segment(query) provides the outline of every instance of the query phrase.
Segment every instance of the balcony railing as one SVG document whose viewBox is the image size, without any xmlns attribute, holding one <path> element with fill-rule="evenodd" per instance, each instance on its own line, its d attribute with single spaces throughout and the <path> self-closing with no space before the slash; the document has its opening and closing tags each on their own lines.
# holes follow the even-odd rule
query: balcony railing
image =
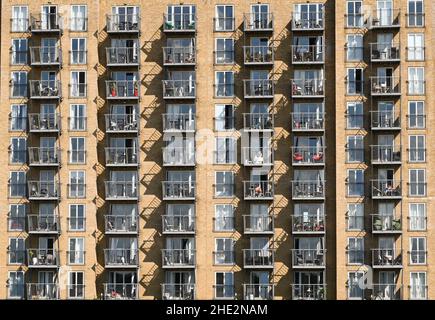
<svg viewBox="0 0 435 320">
<path fill-rule="evenodd" d="M 53 233 L 55 234 L 60 233 L 60 221 L 58 215 L 28 215 L 28 232 L 31 233 L 49 234 Z"/>
<path fill-rule="evenodd" d="M 297 146 L 299 147 L 292 147 L 292 165 L 325 165 L 325 147 Z"/>
<path fill-rule="evenodd" d="M 388 111 L 371 111 L 371 129 L 374 130 L 399 130 L 401 129 L 400 118 L 399 114 L 396 114 L 395 110 L 392 110 Z"/>
<path fill-rule="evenodd" d="M 274 234 L 274 217 L 270 215 L 243 215 L 244 227 L 244 234 Z"/>
<path fill-rule="evenodd" d="M 131 181 L 105 181 L 105 194 L 106 200 L 138 200 L 138 183 Z"/>
<path fill-rule="evenodd" d="M 325 199 L 325 189 L 326 181 L 308 180 L 294 180 L 290 183 L 292 183 L 292 198 L 299 200 L 308 200 Z"/>
<path fill-rule="evenodd" d="M 48 268 L 52 267 L 56 267 L 60 264 L 59 263 L 58 251 L 54 249 L 28 249 L 27 252 L 27 259 L 29 268 L 36 267 Z"/>
<path fill-rule="evenodd" d="M 292 264 L 293 268 L 325 268 L 326 249 L 292 249 Z"/>
<path fill-rule="evenodd" d="M 29 147 L 29 166 L 58 166 L 60 163 L 60 149 L 55 147 Z"/>
<path fill-rule="evenodd" d="M 385 179 L 378 179 L 376 180 L 372 180 L 371 183 L 372 194 L 372 198 L 377 199 L 400 199 L 402 196 L 402 184 L 401 180 Z"/>
<path fill-rule="evenodd" d="M 292 91 L 292 97 L 303 98 L 309 98 L 324 97 L 324 93 L 325 81 L 324 79 L 291 79 Z"/>
<path fill-rule="evenodd" d="M 295 300 L 322 300 L 326 299 L 326 284 L 293 284 L 291 285 L 292 289 L 292 299 Z"/>
<path fill-rule="evenodd" d="M 273 15 L 272 13 L 264 12 L 258 12 L 256 13 L 250 13 L 244 14 L 244 31 L 273 31 L 273 24 L 274 26 L 273 19 Z"/>
<path fill-rule="evenodd" d="M 295 234 L 321 234 L 325 233 L 325 216 L 321 215 L 292 215 L 292 232 Z"/>
<path fill-rule="evenodd" d="M 272 147 L 242 147 L 242 161 L 245 166 L 272 166 L 274 161 L 274 153 Z"/>
<path fill-rule="evenodd" d="M 324 14 L 323 10 L 318 10 L 310 13 L 306 12 L 292 12 L 292 31 L 299 31 L 324 30 L 324 20 L 323 16 Z"/>
<path fill-rule="evenodd" d="M 193 283 L 163 283 L 162 285 L 161 283 L 162 289 L 162 299 L 165 300 L 193 300 L 195 297 L 195 284 Z"/>
<path fill-rule="evenodd" d="M 130 80 L 106 80 L 106 99 L 135 99 L 135 100 L 139 99 L 140 93 L 140 81 Z"/>
<path fill-rule="evenodd" d="M 292 64 L 320 64 L 324 63 L 324 52 L 325 48 L 321 45 L 292 45 Z"/>
<path fill-rule="evenodd" d="M 244 268 L 274 268 L 274 250 L 270 249 L 243 249 L 243 254 Z"/>
<path fill-rule="evenodd" d="M 195 200 L 195 195 L 196 183 L 193 181 L 162 181 L 163 193 L 163 200 Z"/>
<path fill-rule="evenodd" d="M 162 249 L 162 266 L 168 268 L 194 268 L 196 259 L 196 251 L 193 249 Z"/>
<path fill-rule="evenodd" d="M 194 80 L 163 80 L 163 95 L 164 99 L 194 99 L 196 96 L 196 85 Z"/>
<path fill-rule="evenodd" d="M 116 133 L 114 132 L 122 133 L 126 133 L 130 132 L 135 133 L 138 131 L 138 123 L 139 119 L 138 115 L 134 114 L 106 114 L 105 116 L 106 128 L 106 132 L 111 133 Z"/>
<path fill-rule="evenodd" d="M 56 200 L 60 198 L 60 183 L 53 181 L 28 181 L 29 199 L 32 200 Z"/>
<path fill-rule="evenodd" d="M 194 46 L 188 46 L 184 47 L 163 47 L 163 59 L 164 65 L 169 66 L 173 65 L 176 66 L 191 65 L 195 65 L 196 61 L 196 50 Z"/>
<path fill-rule="evenodd" d="M 31 65 L 35 66 L 42 65 L 46 66 L 49 65 L 60 65 L 62 62 L 62 52 L 60 48 L 56 46 L 50 47 L 30 47 Z"/>
<path fill-rule="evenodd" d="M 162 222 L 163 234 L 195 234 L 195 217 L 191 215 L 184 215 L 179 214 L 175 215 L 162 215 Z"/>
<path fill-rule="evenodd" d="M 386 8 L 385 9 L 377 8 L 372 14 L 370 18 L 370 24 L 371 28 L 387 28 L 400 27 L 400 10 L 398 9 Z"/>
<path fill-rule="evenodd" d="M 32 300 L 56 300 L 60 298 L 59 292 L 60 293 L 59 285 L 55 283 L 27 283 L 27 299 Z"/>
<path fill-rule="evenodd" d="M 51 114 L 30 114 L 28 115 L 29 123 L 29 128 L 30 132 L 58 132 L 60 128 L 60 118 L 59 114 L 55 113 Z"/>
<path fill-rule="evenodd" d="M 392 248 L 388 249 L 382 248 L 372 249 L 372 267 L 377 268 L 402 268 L 402 250 Z"/>
<path fill-rule="evenodd" d="M 108 33 L 138 33 L 140 30 L 140 14 L 114 14 L 112 15 L 106 15 L 106 28 Z"/>
<path fill-rule="evenodd" d="M 273 200 L 274 194 L 274 185 L 272 181 L 245 181 L 243 182 L 244 188 L 244 199 L 247 200 Z"/>
<path fill-rule="evenodd" d="M 139 164 L 137 150 L 137 148 L 133 147 L 105 147 L 106 161 L 106 166 L 138 166 Z"/>
<path fill-rule="evenodd" d="M 30 27 L 32 32 L 61 32 L 63 25 L 63 18 L 60 14 L 56 13 L 43 13 L 36 15 L 32 15 L 30 19 Z"/>
<path fill-rule="evenodd" d="M 104 283 L 104 299 L 109 300 L 134 300 L 138 299 L 138 284 L 134 283 Z"/>
<path fill-rule="evenodd" d="M 374 234 L 377 233 L 401 233 L 402 231 L 402 225 L 400 217 L 398 217 L 393 214 L 373 214 L 372 216 L 371 214 L 372 220 L 372 231 Z"/>
<path fill-rule="evenodd" d="M 401 292 L 402 290 L 402 286 L 397 284 L 391 283 L 380 283 L 371 285 L 373 286 L 371 298 L 373 300 L 400 300 L 402 295 Z"/>
<path fill-rule="evenodd" d="M 401 146 L 387 145 L 372 145 L 371 148 L 371 156 L 372 164 L 400 164 L 401 162 Z"/>
<path fill-rule="evenodd" d="M 299 112 L 291 114 L 292 118 L 292 131 L 323 131 L 325 127 L 325 114 L 322 112 Z"/>
<path fill-rule="evenodd" d="M 244 126 L 244 130 L 247 131 L 273 131 L 274 129 L 274 118 L 273 114 L 267 113 L 243 113 Z"/>
<path fill-rule="evenodd" d="M 128 214 L 118 215 L 111 214 L 104 216 L 105 220 L 105 234 L 134 234 L 138 232 L 138 223 L 139 217 L 136 215 L 126 215 Z"/>
<path fill-rule="evenodd" d="M 196 127 L 196 123 L 195 114 L 187 113 L 182 113 L 178 114 L 172 113 L 167 113 L 162 115 L 163 119 L 163 132 L 194 132 Z"/>
<path fill-rule="evenodd" d="M 58 99 L 62 97 L 61 90 L 61 82 L 58 80 L 29 80 L 30 90 L 30 98 L 35 99 Z"/>
<path fill-rule="evenodd" d="M 272 284 L 243 284 L 243 299 L 246 300 L 273 300 L 274 296 L 274 285 Z"/>
<path fill-rule="evenodd" d="M 195 166 L 195 153 L 191 148 L 185 147 L 175 147 L 170 146 L 162 148 L 163 154 L 163 166 Z"/>
<path fill-rule="evenodd" d="M 105 267 L 118 267 L 122 268 L 131 267 L 138 267 L 138 249 L 104 249 Z"/>
<path fill-rule="evenodd" d="M 371 43 L 370 46 L 371 61 L 374 62 L 399 61 L 400 61 L 400 47 L 399 43 Z"/>
<path fill-rule="evenodd" d="M 247 98 L 273 98 L 274 94 L 274 81 L 269 79 L 259 79 L 257 80 L 251 79 L 247 80 L 243 80 L 244 86 L 244 97 Z"/>
<path fill-rule="evenodd" d="M 270 46 L 245 46 L 243 47 L 244 53 L 244 61 L 245 65 L 254 64 L 264 65 L 267 64 L 273 64 L 274 62 L 274 51 L 272 47 Z"/>
<path fill-rule="evenodd" d="M 191 13 L 173 13 L 171 14 L 164 14 L 164 18 L 163 31 L 168 32 L 196 32 L 196 15 Z"/>
<path fill-rule="evenodd" d="M 372 96 L 391 96 L 400 95 L 401 93 L 400 85 L 401 81 L 400 82 L 400 77 L 386 76 L 383 76 L 379 77 L 372 77 L 370 78 L 371 86 L 371 92 Z"/>
<path fill-rule="evenodd" d="M 140 51 L 138 47 L 107 47 L 106 50 L 106 58 L 107 66 L 126 66 L 130 65 L 135 66 L 139 64 L 140 56 Z"/>
</svg>

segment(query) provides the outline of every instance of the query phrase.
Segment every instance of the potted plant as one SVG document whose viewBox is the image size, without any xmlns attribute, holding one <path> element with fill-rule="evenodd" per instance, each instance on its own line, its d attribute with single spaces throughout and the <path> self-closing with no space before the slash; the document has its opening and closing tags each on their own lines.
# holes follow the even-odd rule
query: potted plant
<svg viewBox="0 0 435 320">
<path fill-rule="evenodd" d="M 116 86 L 114 82 L 112 82 L 111 85 L 111 96 L 114 97 L 116 96 Z"/>
<path fill-rule="evenodd" d="M 136 81 L 134 84 L 134 96 L 137 97 L 138 95 L 138 88 L 139 90 L 138 86 L 138 82 Z"/>
<path fill-rule="evenodd" d="M 29 255 L 31 259 L 32 263 L 32 265 L 37 265 L 38 263 L 38 259 L 34 251 L 35 250 L 31 250 L 30 252 L 29 250 Z"/>
</svg>

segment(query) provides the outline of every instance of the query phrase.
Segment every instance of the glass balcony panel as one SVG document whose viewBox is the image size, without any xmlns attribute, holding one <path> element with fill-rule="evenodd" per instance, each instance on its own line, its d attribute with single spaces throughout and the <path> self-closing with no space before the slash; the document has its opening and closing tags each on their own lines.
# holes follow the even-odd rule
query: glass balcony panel
<svg viewBox="0 0 435 320">
<path fill-rule="evenodd" d="M 138 267 L 138 249 L 104 249 L 105 265 L 107 267 Z"/>
<path fill-rule="evenodd" d="M 138 298 L 138 284 L 134 283 L 104 283 L 104 299 L 109 300 L 134 300 Z"/>
</svg>

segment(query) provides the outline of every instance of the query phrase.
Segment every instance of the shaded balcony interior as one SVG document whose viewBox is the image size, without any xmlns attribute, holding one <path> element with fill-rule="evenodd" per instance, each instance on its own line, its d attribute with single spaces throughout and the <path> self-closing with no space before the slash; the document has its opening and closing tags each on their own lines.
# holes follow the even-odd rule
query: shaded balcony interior
<svg viewBox="0 0 435 320">
<path fill-rule="evenodd" d="M 192 204 L 167 204 L 165 213 L 162 217 L 162 230 L 163 234 L 195 234 L 195 206 Z"/>
<path fill-rule="evenodd" d="M 293 98 L 302 98 L 311 97 L 309 98 L 318 97 L 324 97 L 324 91 L 325 85 L 324 72 L 322 68 L 318 70 L 294 70 L 294 77 L 291 81 L 291 89 Z"/>
<path fill-rule="evenodd" d="M 325 220 L 324 203 L 294 203 L 294 214 L 292 217 L 292 230 L 293 234 L 321 234 L 325 233 Z"/>
<path fill-rule="evenodd" d="M 294 247 L 292 250 L 292 262 L 293 268 L 324 268 L 326 265 L 325 261 L 326 259 L 326 250 L 324 246 L 325 237 L 299 237 L 294 239 Z"/>
<path fill-rule="evenodd" d="M 166 66 L 181 66 L 188 65 L 192 66 L 196 64 L 196 55 L 195 38 L 191 37 L 192 38 L 167 38 L 166 45 L 163 49 L 163 64 Z"/>
<path fill-rule="evenodd" d="M 320 64 L 324 63 L 324 41 L 323 36 L 297 36 L 293 38 L 292 51 L 291 50 L 293 64 Z"/>
<path fill-rule="evenodd" d="M 294 179 L 292 182 L 292 198 L 295 199 L 304 200 L 317 199 L 321 200 L 325 198 L 325 189 L 324 170 L 294 170 Z"/>
<path fill-rule="evenodd" d="M 324 137 L 308 136 L 294 136 L 293 141 L 294 141 L 292 149 L 292 165 L 325 165 L 325 154 Z"/>
<path fill-rule="evenodd" d="M 164 300 L 191 300 L 195 299 L 196 286 L 195 283 L 195 272 L 191 271 L 183 270 L 171 271 L 167 270 L 169 271 L 165 271 L 165 282 L 161 284 L 162 298 Z"/>
<path fill-rule="evenodd" d="M 323 271 L 294 271 L 294 282 L 295 283 L 291 284 L 292 298 L 294 300 L 322 300 L 326 299 L 326 289 L 325 276 Z"/>
<path fill-rule="evenodd" d="M 167 171 L 166 176 L 166 181 L 162 181 L 163 193 L 163 200 L 195 200 L 195 191 L 196 187 L 195 176 L 195 171 Z"/>
<path fill-rule="evenodd" d="M 162 268 L 194 268 L 196 261 L 195 238 L 185 237 L 168 237 L 165 241 L 165 247 L 162 251 Z"/>
<path fill-rule="evenodd" d="M 313 31 L 320 30 L 320 31 L 324 29 L 324 5 L 320 3 L 302 3 L 294 5 L 292 15 L 292 31 Z"/>
<path fill-rule="evenodd" d="M 127 104 L 117 105 L 115 104 L 110 106 L 110 113 L 105 115 L 105 124 L 107 133 L 138 133 L 139 121 L 138 106 L 136 105 Z"/>
<path fill-rule="evenodd" d="M 195 71 L 168 71 L 167 69 L 165 80 L 163 80 L 163 95 L 164 99 L 194 99 L 196 96 L 196 90 Z"/>
<path fill-rule="evenodd" d="M 138 231 L 138 226 L 139 220 L 137 204 L 111 203 L 109 206 L 109 211 L 104 215 L 105 223 L 105 234 L 136 234 Z"/>
<path fill-rule="evenodd" d="M 104 249 L 104 259 L 106 268 L 136 268 L 138 265 L 138 241 L 136 237 L 110 237 L 108 240 L 108 245 L 106 249 Z"/>
<path fill-rule="evenodd" d="M 324 107 L 323 103 L 296 103 L 293 105 L 292 120 L 292 131 L 300 132 L 309 131 L 323 131 L 325 127 L 325 116 Z"/>
</svg>

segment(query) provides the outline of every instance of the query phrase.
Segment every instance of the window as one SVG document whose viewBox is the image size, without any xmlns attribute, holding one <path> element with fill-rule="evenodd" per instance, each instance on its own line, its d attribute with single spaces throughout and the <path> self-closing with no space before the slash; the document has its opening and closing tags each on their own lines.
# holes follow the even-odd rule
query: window
<svg viewBox="0 0 435 320">
<path fill-rule="evenodd" d="M 86 105 L 82 104 L 71 104 L 70 107 L 69 128 L 72 131 L 82 131 L 86 130 Z"/>
<path fill-rule="evenodd" d="M 362 9 L 363 11 L 363 6 L 362 1 L 347 1 L 347 10 L 346 14 L 347 18 L 347 27 L 351 28 L 358 27 L 362 27 L 363 25 L 363 19 L 364 15 Z"/>
<path fill-rule="evenodd" d="M 25 297 L 25 289 L 24 276 L 24 272 L 22 271 L 9 271 L 8 276 L 7 286 L 8 290 L 8 298 L 11 299 L 24 299 Z"/>
<path fill-rule="evenodd" d="M 347 47 L 346 45 L 347 53 L 347 61 L 362 61 L 363 59 L 363 52 L 364 48 L 363 43 L 363 37 L 362 35 L 354 34 L 351 34 L 347 35 Z"/>
<path fill-rule="evenodd" d="M 410 169 L 409 172 L 409 196 L 425 196 L 426 194 L 426 190 L 425 169 Z"/>
<path fill-rule="evenodd" d="M 71 204 L 69 205 L 69 209 L 68 226 L 69 226 L 68 230 L 71 231 L 84 231 L 85 229 L 85 215 L 86 209 L 84 204 Z"/>
<path fill-rule="evenodd" d="M 348 299 L 363 299 L 363 295 L 364 293 L 363 289 L 360 284 L 365 273 L 361 272 L 349 272 L 348 275 Z"/>
<path fill-rule="evenodd" d="M 234 264 L 234 240 L 231 238 L 217 238 L 215 243 L 214 262 L 216 265 L 229 264 Z"/>
<path fill-rule="evenodd" d="M 219 71 L 215 73 L 215 96 L 218 97 L 233 97 L 234 95 L 234 72 L 230 71 Z"/>
<path fill-rule="evenodd" d="M 234 284 L 234 276 L 233 272 L 216 272 L 215 277 L 215 299 L 233 299 L 235 295 Z"/>
<path fill-rule="evenodd" d="M 215 197 L 233 197 L 234 195 L 234 176 L 233 172 L 229 171 L 218 171 L 220 172 L 216 172 L 215 179 Z"/>
<path fill-rule="evenodd" d="M 407 49 L 408 51 L 408 57 L 407 55 L 408 60 L 413 61 L 423 61 L 425 58 L 424 34 L 422 33 L 416 33 L 414 34 L 408 34 L 408 45 Z"/>
<path fill-rule="evenodd" d="M 219 204 L 215 206 L 214 230 L 215 231 L 233 231 L 234 229 L 234 206 L 229 204 Z"/>
<path fill-rule="evenodd" d="M 85 163 L 85 156 L 86 152 L 85 145 L 85 138 L 83 137 L 73 137 L 75 138 L 70 138 L 69 162 L 73 164 L 81 164 Z"/>
<path fill-rule="evenodd" d="M 25 242 L 23 238 L 10 238 L 9 241 L 9 264 L 24 264 L 25 262 Z"/>
<path fill-rule="evenodd" d="M 408 27 L 423 27 L 424 25 L 424 4 L 423 0 L 408 0 Z"/>
<path fill-rule="evenodd" d="M 21 71 L 15 71 L 17 72 L 12 72 L 11 77 L 11 95 L 13 98 L 16 97 L 26 97 L 27 95 L 27 72 Z"/>
<path fill-rule="evenodd" d="M 351 264 L 363 264 L 364 262 L 364 238 L 362 237 L 351 237 L 349 238 L 348 239 L 348 245 L 347 249 L 348 253 L 348 263 Z"/>
<path fill-rule="evenodd" d="M 85 171 L 70 171 L 69 180 L 69 197 L 72 198 L 84 198 L 86 193 L 86 186 Z"/>
<path fill-rule="evenodd" d="M 408 107 L 409 114 L 408 115 L 408 127 L 411 129 L 421 129 L 425 128 L 425 106 L 424 101 L 410 101 Z"/>
<path fill-rule="evenodd" d="M 22 65 L 27 64 L 27 58 L 28 44 L 27 39 L 12 39 L 11 61 L 12 66 L 13 65 Z"/>
<path fill-rule="evenodd" d="M 71 10 L 70 27 L 70 31 L 86 31 L 87 29 L 87 6 L 85 5 L 71 5 Z"/>
<path fill-rule="evenodd" d="M 409 206 L 409 231 L 422 231 L 426 230 L 426 204 L 424 203 L 410 203 Z"/>
<path fill-rule="evenodd" d="M 410 259 L 410 264 L 426 264 L 426 238 L 424 237 L 411 237 L 410 240 L 410 253 L 409 251 Z"/>
<path fill-rule="evenodd" d="M 218 131 L 222 131 L 233 130 L 235 129 L 234 122 L 234 105 L 230 104 L 219 104 L 215 105 L 215 130 Z"/>
<path fill-rule="evenodd" d="M 348 102 L 347 105 L 347 129 L 359 129 L 363 128 L 364 124 L 363 107 L 363 103 L 361 102 Z"/>
<path fill-rule="evenodd" d="M 11 20 L 12 20 L 11 32 L 24 32 L 28 31 L 29 25 L 28 26 L 29 21 L 28 14 L 28 7 L 26 6 L 13 6 L 12 9 L 12 16 Z"/>
<path fill-rule="evenodd" d="M 26 173 L 23 171 L 12 171 L 11 173 L 10 171 L 9 188 L 9 193 L 10 197 L 25 197 L 26 195 Z"/>
<path fill-rule="evenodd" d="M 86 76 L 86 72 L 84 71 L 72 71 L 71 74 L 70 93 L 70 97 L 75 98 L 79 98 L 86 97 L 87 91 Z"/>
<path fill-rule="evenodd" d="M 15 105 L 11 105 L 10 124 L 10 130 L 13 131 L 25 131 L 27 127 L 27 105 L 25 104 L 13 104 Z"/>
<path fill-rule="evenodd" d="M 364 204 L 360 203 L 353 203 L 348 205 L 347 227 L 348 231 L 360 231 L 364 230 Z"/>
<path fill-rule="evenodd" d="M 216 5 L 215 27 L 215 31 L 230 31 L 234 30 L 234 6 L 232 5 Z"/>
<path fill-rule="evenodd" d="M 215 63 L 218 64 L 233 64 L 234 62 L 234 41 L 233 39 L 223 38 L 219 38 L 217 39 L 216 40 Z"/>
<path fill-rule="evenodd" d="M 408 94 L 411 95 L 423 95 L 425 92 L 424 68 L 425 67 L 409 67 L 408 70 Z"/>
<path fill-rule="evenodd" d="M 216 137 L 216 141 L 215 162 L 217 164 L 234 164 L 236 161 L 236 139 L 231 137 Z"/>
<path fill-rule="evenodd" d="M 165 23 L 165 30 L 195 30 L 196 10 L 196 5 L 168 5 L 167 10 L 167 15 Z"/>
<path fill-rule="evenodd" d="M 26 162 L 27 146 L 27 139 L 25 138 L 17 138 L 13 137 L 15 138 L 11 138 L 10 149 L 10 163 L 13 164 L 22 164 Z"/>
<path fill-rule="evenodd" d="M 71 47 L 70 58 L 71 64 L 75 65 L 82 64 L 86 64 L 87 60 L 87 59 L 86 38 L 72 38 L 71 41 Z"/>
<path fill-rule="evenodd" d="M 84 253 L 85 255 L 84 246 L 84 238 L 79 237 L 81 238 L 70 238 L 69 241 L 68 255 L 69 259 L 68 263 L 71 264 L 84 264 Z"/>
<path fill-rule="evenodd" d="M 410 135 L 409 138 L 409 161 L 412 162 L 424 162 L 425 160 L 425 136 L 423 135 Z"/>
<path fill-rule="evenodd" d="M 348 170 L 348 190 L 347 188 L 348 194 L 346 195 L 350 196 L 363 197 L 364 195 L 364 170 L 358 169 L 350 169 L 352 170 Z"/>
<path fill-rule="evenodd" d="M 352 68 L 348 69 L 347 70 L 347 94 L 354 95 L 363 94 L 363 69 L 359 68 L 358 69 Z"/>
<path fill-rule="evenodd" d="M 347 155 L 347 162 L 363 162 L 364 160 L 364 142 L 363 139 L 365 138 L 361 135 L 357 135 L 353 136 L 347 136 L 347 149 L 346 147 Z"/>
<path fill-rule="evenodd" d="M 22 204 L 12 204 L 9 206 L 8 227 L 8 231 L 23 231 L 25 230 L 26 210 L 26 205 Z"/>
<path fill-rule="evenodd" d="M 410 299 L 415 300 L 427 299 L 427 285 L 426 272 L 411 272 L 410 275 Z"/>
<path fill-rule="evenodd" d="M 83 299 L 84 297 L 84 272 L 78 271 L 69 271 L 68 274 L 68 298 L 71 299 Z"/>
</svg>

